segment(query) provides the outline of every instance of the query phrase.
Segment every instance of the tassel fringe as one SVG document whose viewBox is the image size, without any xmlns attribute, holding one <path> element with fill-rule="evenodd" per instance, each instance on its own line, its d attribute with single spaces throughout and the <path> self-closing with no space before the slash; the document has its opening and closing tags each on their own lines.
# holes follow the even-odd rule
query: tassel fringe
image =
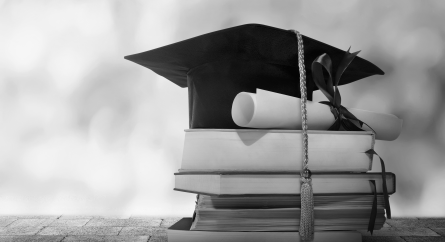
<svg viewBox="0 0 445 242">
<path fill-rule="evenodd" d="M 301 241 L 312 241 L 314 232 L 314 210 L 313 193 L 311 181 L 311 178 L 306 178 L 302 177 L 301 179 L 302 183 L 301 188 L 301 210 L 300 227 L 299 234 L 300 232 Z"/>
</svg>

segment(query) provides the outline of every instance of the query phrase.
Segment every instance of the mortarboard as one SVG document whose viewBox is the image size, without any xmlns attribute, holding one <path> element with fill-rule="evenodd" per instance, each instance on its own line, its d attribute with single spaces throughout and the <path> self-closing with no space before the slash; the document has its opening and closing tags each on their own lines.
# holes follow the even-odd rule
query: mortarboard
<svg viewBox="0 0 445 242">
<path fill-rule="evenodd" d="M 189 103 L 189 122 L 190 128 L 240 129 L 232 120 L 231 109 L 234 98 L 239 92 L 255 92 L 257 88 L 300 98 L 298 58 L 298 46 L 296 34 L 291 31 L 258 24 L 248 24 L 217 31 L 137 54 L 125 56 L 124 58 L 146 67 L 181 87 L 188 87 Z M 304 52 L 307 81 L 308 99 L 311 100 L 312 92 L 318 89 L 312 80 L 311 63 L 320 55 L 326 53 L 331 57 L 333 70 L 337 68 L 345 53 L 344 51 L 303 35 Z M 385 74 L 378 67 L 366 60 L 356 57 L 343 74 L 339 85 L 350 83 L 363 78 L 377 74 Z"/>
</svg>

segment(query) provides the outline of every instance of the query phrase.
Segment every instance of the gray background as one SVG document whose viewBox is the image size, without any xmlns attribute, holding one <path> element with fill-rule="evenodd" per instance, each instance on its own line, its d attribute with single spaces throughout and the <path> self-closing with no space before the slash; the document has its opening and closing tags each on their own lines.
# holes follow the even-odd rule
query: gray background
<svg viewBox="0 0 445 242">
<path fill-rule="evenodd" d="M 286 29 L 296 29 L 306 35 L 345 50 L 352 45 L 352 51 L 363 50 L 359 55 L 381 67 L 387 75 L 368 78 L 340 88 L 345 106 L 395 114 L 405 121 L 401 136 L 393 142 L 377 141 L 376 149 L 386 161 L 387 170 L 397 174 L 397 193 L 390 198 L 394 216 L 445 216 L 445 152 L 444 67 L 445 1 L 183 1 L 0 1 L 0 214 L 71 214 L 179 216 L 192 215 L 195 195 L 172 191 L 174 179 L 173 174 L 180 166 L 184 129 L 188 127 L 187 91 L 148 70 L 123 59 L 125 55 L 141 52 L 216 30 L 247 23 L 259 23 Z M 380 166 L 375 158 L 373 170 L 380 171 Z M 315 93 L 315 100 L 325 100 L 320 93 Z"/>
</svg>

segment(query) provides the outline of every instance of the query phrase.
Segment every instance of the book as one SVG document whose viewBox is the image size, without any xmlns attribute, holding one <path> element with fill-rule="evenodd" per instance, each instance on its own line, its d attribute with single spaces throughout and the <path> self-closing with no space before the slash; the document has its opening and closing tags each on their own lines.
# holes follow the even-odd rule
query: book
<svg viewBox="0 0 445 242">
<path fill-rule="evenodd" d="M 300 223 L 300 208 L 281 208 L 277 209 L 196 209 L 196 218 L 190 230 L 226 231 L 298 231 Z M 341 209 L 329 208 L 325 209 L 317 208 L 314 209 L 314 231 L 342 230 L 367 230 L 371 213 L 371 207 L 367 208 L 347 208 Z M 374 229 L 378 229 L 382 228 L 385 221 L 385 215 L 384 208 L 381 206 L 377 208 L 377 214 L 375 222 Z"/>
<path fill-rule="evenodd" d="M 299 227 L 300 217 L 300 196 L 286 196 L 268 197 L 262 196 L 240 197 L 213 197 L 200 195 L 195 209 L 196 217 L 190 230 L 222 231 L 297 231 Z M 340 230 L 367 230 L 374 196 L 372 195 L 356 195 L 354 196 L 314 196 L 314 229 L 317 231 Z M 374 229 L 378 229 L 382 228 L 385 221 L 384 203 L 383 196 L 379 195 L 377 198 L 377 214 Z"/>
<path fill-rule="evenodd" d="M 196 209 L 256 209 L 279 208 L 299 208 L 301 205 L 301 197 L 292 195 L 282 196 L 218 196 L 199 195 L 196 204 Z M 332 195 L 315 195 L 313 199 L 315 208 L 371 208 L 374 197 L 373 195 L 344 195 L 340 196 Z M 384 206 L 384 199 L 382 195 L 377 195 L 377 206 Z"/>
<path fill-rule="evenodd" d="M 228 241 L 233 242 L 267 242 L 271 241 L 278 242 L 284 242 L 293 241 L 297 242 L 301 241 L 300 237 L 298 232 L 234 232 L 212 231 L 204 231 L 190 230 L 192 222 L 192 218 L 183 218 L 173 225 L 167 230 L 168 242 L 206 242 L 210 241 L 215 242 L 224 242 Z M 334 242 L 362 242 L 362 237 L 360 233 L 356 231 L 324 231 L 322 232 L 315 232 L 313 242 L 323 242 L 327 241 Z"/>
<path fill-rule="evenodd" d="M 222 130 L 214 129 L 187 129 L 185 133 L 183 156 L 180 172 L 203 171 L 229 171 L 234 170 L 242 171 L 246 170 L 253 171 L 300 171 L 302 166 L 302 140 L 301 131 L 297 130 L 233 129 Z M 369 171 L 372 167 L 372 156 L 364 153 L 374 147 L 375 138 L 373 132 L 363 131 L 315 131 L 309 130 L 309 152 L 311 171 L 327 171 L 336 172 L 340 171 L 363 172 Z"/>
<path fill-rule="evenodd" d="M 267 195 L 271 196 L 288 194 L 295 195 L 300 194 L 300 173 L 261 173 L 257 172 L 245 173 L 229 172 L 223 173 L 213 172 L 205 172 L 199 173 L 195 172 L 193 173 L 175 173 L 175 190 L 207 195 Z M 312 186 L 314 194 L 374 194 L 369 180 L 375 180 L 377 193 L 382 194 L 382 173 L 314 173 L 312 176 Z M 395 174 L 387 172 L 386 177 L 387 189 L 389 195 L 395 192 Z"/>
</svg>

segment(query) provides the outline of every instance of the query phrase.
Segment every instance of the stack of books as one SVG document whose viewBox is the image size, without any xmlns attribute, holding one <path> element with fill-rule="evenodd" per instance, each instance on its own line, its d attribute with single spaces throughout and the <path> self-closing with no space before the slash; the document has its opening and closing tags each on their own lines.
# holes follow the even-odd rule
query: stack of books
<svg viewBox="0 0 445 242">
<path fill-rule="evenodd" d="M 302 133 L 297 130 L 230 129 L 186 129 L 181 169 L 175 175 L 175 190 L 198 194 L 194 217 L 182 219 L 168 230 L 169 241 L 300 241 L 298 233 L 300 217 L 300 172 L 302 165 Z M 385 204 L 382 193 L 382 174 L 368 172 L 372 167 L 372 156 L 365 152 L 373 148 L 375 140 L 374 133 L 363 131 L 309 131 L 309 153 L 315 204 L 314 241 L 361 241 L 361 234 L 353 230 L 368 230 L 373 203 L 377 205 L 374 229 L 380 229 L 385 221 Z M 395 192 L 395 177 L 393 173 L 386 173 L 386 182 L 389 195 Z M 375 180 L 375 191 L 370 181 Z"/>
</svg>

